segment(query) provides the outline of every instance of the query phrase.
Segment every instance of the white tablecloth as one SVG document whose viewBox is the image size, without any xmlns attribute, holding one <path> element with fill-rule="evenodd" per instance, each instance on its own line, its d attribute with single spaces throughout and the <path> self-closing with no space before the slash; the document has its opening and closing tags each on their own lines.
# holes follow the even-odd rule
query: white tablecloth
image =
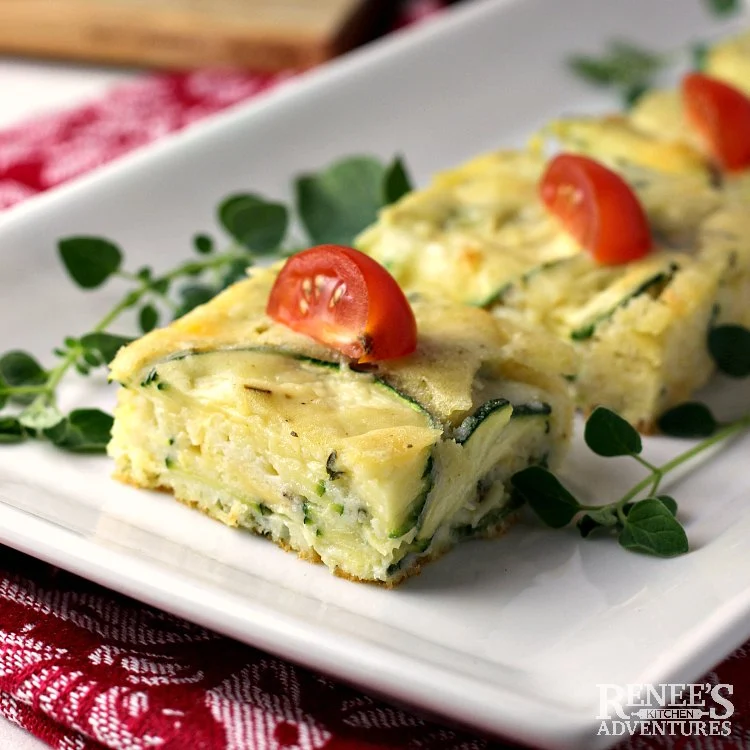
<svg viewBox="0 0 750 750">
<path fill-rule="evenodd" d="M 135 72 L 107 70 L 84 66 L 19 61 L 0 58 L 0 128 L 20 122 L 29 117 L 44 112 L 72 107 L 99 96 L 110 87 L 134 76 Z M 48 746 L 0 717 L 0 750 L 47 750 Z"/>
</svg>

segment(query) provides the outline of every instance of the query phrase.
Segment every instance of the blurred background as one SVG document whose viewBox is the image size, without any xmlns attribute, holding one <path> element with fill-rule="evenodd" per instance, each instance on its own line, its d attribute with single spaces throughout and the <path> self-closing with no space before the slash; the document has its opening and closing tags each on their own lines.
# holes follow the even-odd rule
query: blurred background
<svg viewBox="0 0 750 750">
<path fill-rule="evenodd" d="M 123 154 L 280 84 L 287 78 L 401 28 L 428 20 L 458 0 L 0 0 L 0 210 L 6 209 L 39 192 L 57 186 Z"/>
<path fill-rule="evenodd" d="M 230 66 L 269 71 L 310 67 L 377 37 L 398 23 L 404 4 L 396 0 L 54 0 L 3 0 L 0 4 L 0 53 L 35 57 L 65 59 L 120 65 L 177 69 L 211 66 Z M 435 4 L 429 2 L 411 3 L 414 14 Z"/>
</svg>

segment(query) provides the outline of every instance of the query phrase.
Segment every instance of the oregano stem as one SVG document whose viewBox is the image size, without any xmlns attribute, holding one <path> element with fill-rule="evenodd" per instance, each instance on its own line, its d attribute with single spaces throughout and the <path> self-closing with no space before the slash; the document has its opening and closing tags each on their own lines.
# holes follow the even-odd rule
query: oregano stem
<svg viewBox="0 0 750 750">
<path fill-rule="evenodd" d="M 651 485 L 651 493 L 655 494 L 663 478 L 669 473 L 711 447 L 724 441 L 750 427 L 750 413 L 727 424 L 710 436 L 702 440 L 686 451 L 659 466 L 650 463 L 635 454 L 629 454 L 643 465 L 650 469 L 650 473 L 643 479 L 637 483 L 617 501 L 606 505 L 588 505 L 580 504 L 579 510 L 584 512 L 591 511 L 600 511 L 604 508 L 610 507 L 614 509 L 621 521 L 625 521 L 623 507 Z"/>
<path fill-rule="evenodd" d="M 30 394 L 39 394 L 47 391 L 48 389 L 46 385 L 36 385 L 32 386 L 9 386 L 0 388 L 0 396 L 8 396 Z"/>
<path fill-rule="evenodd" d="M 657 473 L 661 470 L 656 466 L 639 455 L 640 454 L 631 453 L 630 456 L 635 460 L 646 468 L 652 473 Z"/>
<path fill-rule="evenodd" d="M 650 471 L 649 479 L 653 481 L 650 494 L 655 496 L 663 478 L 663 473 L 661 469 L 638 454 L 632 453 L 630 456 Z"/>
<path fill-rule="evenodd" d="M 654 481 L 654 473 L 661 478 L 706 450 L 719 443 L 737 434 L 750 427 L 750 413 L 740 418 L 727 424 L 712 435 L 704 439 L 683 453 L 655 468 L 654 472 L 635 485 L 617 502 L 617 506 L 621 507 L 634 498 Z"/>
<path fill-rule="evenodd" d="M 663 473 L 660 471 L 654 473 L 654 481 L 651 490 L 651 495 L 655 497 L 663 478 Z"/>
<path fill-rule="evenodd" d="M 135 305 L 148 293 L 161 284 L 167 283 L 190 273 L 199 273 L 208 269 L 216 268 L 243 260 L 251 263 L 247 253 L 229 252 L 203 260 L 192 260 L 184 263 L 167 273 L 148 282 L 144 282 L 136 275 L 125 272 L 117 272 L 120 277 L 140 281 L 140 286 L 129 293 L 96 323 L 91 329 L 90 333 L 100 333 L 105 331 L 121 314 Z M 45 396 L 48 398 L 53 395 L 55 390 L 69 369 L 74 365 L 81 353 L 80 348 L 72 347 L 57 366 L 50 371 L 48 379 L 45 385 L 39 387 L 40 399 Z"/>
<path fill-rule="evenodd" d="M 118 277 L 132 282 L 139 283 L 139 284 L 143 282 L 143 279 L 139 276 L 128 271 L 118 270 L 114 275 Z"/>
</svg>

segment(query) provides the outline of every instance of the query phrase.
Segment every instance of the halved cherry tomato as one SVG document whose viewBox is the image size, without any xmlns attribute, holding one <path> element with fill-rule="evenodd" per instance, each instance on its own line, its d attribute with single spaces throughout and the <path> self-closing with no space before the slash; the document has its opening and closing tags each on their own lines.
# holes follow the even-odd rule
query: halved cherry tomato
<svg viewBox="0 0 750 750">
<path fill-rule="evenodd" d="M 559 219 L 565 229 L 600 263 L 614 265 L 633 261 L 646 255 L 652 247 L 652 240 L 646 215 L 637 197 L 627 183 L 618 175 L 594 160 L 580 155 L 560 154 L 551 161 L 539 185 L 540 197 L 551 213 Z"/>
<path fill-rule="evenodd" d="M 706 142 L 711 153 L 721 167 L 727 171 L 739 170 L 750 166 L 750 99 L 739 90 L 721 81 L 700 73 L 692 73 L 685 76 L 682 83 L 682 93 L 686 116 Z"/>
<path fill-rule="evenodd" d="M 332 348 L 359 362 L 370 362 L 397 358 L 414 352 L 417 342 L 417 329 L 413 311 L 398 284 L 385 268 L 363 253 L 348 247 L 333 245 L 322 245 L 301 252 L 291 257 L 281 270 L 271 291 L 266 312 L 271 318 Z"/>
</svg>

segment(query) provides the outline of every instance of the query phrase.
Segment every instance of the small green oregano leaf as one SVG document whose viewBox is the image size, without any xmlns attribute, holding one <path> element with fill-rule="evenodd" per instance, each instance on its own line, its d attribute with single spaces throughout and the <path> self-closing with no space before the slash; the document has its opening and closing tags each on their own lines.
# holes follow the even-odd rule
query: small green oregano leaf
<svg viewBox="0 0 750 750">
<path fill-rule="evenodd" d="M 55 445 L 66 450 L 79 453 L 103 453 L 110 439 L 113 420 L 111 416 L 97 409 L 79 409 L 71 412 L 68 416 L 52 427 L 44 430 L 44 435 Z"/>
<path fill-rule="evenodd" d="M 664 495 L 659 495 L 654 498 L 658 500 L 671 512 L 673 516 L 676 516 L 678 507 L 676 502 L 672 497 Z M 627 516 L 636 504 L 634 500 L 625 504 L 622 508 L 624 515 Z"/>
<path fill-rule="evenodd" d="M 214 244 L 212 238 L 205 234 L 196 234 L 193 239 L 193 244 L 195 249 L 199 254 L 206 255 L 212 253 L 214 249 Z"/>
<path fill-rule="evenodd" d="M 708 437 L 716 431 L 718 425 L 716 420 L 708 407 L 700 402 L 687 402 L 670 409 L 660 416 L 657 424 L 660 431 L 667 435 L 680 438 L 701 438 Z"/>
<path fill-rule="evenodd" d="M 709 331 L 708 344 L 709 350 L 718 368 L 730 377 L 743 378 L 750 375 L 750 330 L 739 325 L 729 324 L 714 327 Z"/>
<path fill-rule="evenodd" d="M 514 474 L 511 480 L 515 497 L 526 502 L 545 524 L 554 528 L 560 528 L 569 524 L 580 509 L 580 504 L 575 498 L 560 482 L 551 472 L 539 466 L 530 466 Z"/>
<path fill-rule="evenodd" d="M 0 417 L 0 444 L 8 444 L 21 442 L 26 439 L 26 434 L 21 424 L 18 419 L 11 417 Z"/>
<path fill-rule="evenodd" d="M 739 11 L 742 5 L 741 0 L 704 0 L 707 9 L 715 15 L 720 16 L 725 16 L 733 14 Z"/>
<path fill-rule="evenodd" d="M 627 517 L 618 539 L 620 545 L 627 549 L 661 557 L 671 557 L 686 553 L 689 548 L 686 533 L 669 508 L 657 498 L 647 498 L 634 504 Z"/>
<path fill-rule="evenodd" d="M 12 350 L 0 357 L 0 387 L 6 386 L 10 388 L 20 386 L 36 386 L 45 384 L 47 374 L 42 367 L 32 355 L 20 350 Z M 35 394 L 12 394 L 11 400 L 21 404 L 31 403 L 35 399 Z M 0 409 L 6 397 L 0 395 Z"/>
<path fill-rule="evenodd" d="M 58 247 L 61 257 L 67 271 L 73 280 L 84 289 L 93 289 L 100 286 L 113 274 L 119 270 L 122 260 L 122 254 L 119 248 L 111 242 L 101 238 L 80 236 L 59 240 Z"/>
<path fill-rule="evenodd" d="M 302 176 L 296 182 L 296 201 L 298 213 L 311 242 L 315 244 L 331 244 L 351 245 L 358 234 L 376 220 L 378 211 L 383 206 L 385 169 L 378 160 L 368 157 L 352 157 L 337 162 L 321 172 Z"/>
<path fill-rule="evenodd" d="M 139 314 L 139 324 L 143 333 L 147 333 L 153 330 L 157 326 L 159 319 L 159 314 L 156 308 L 152 304 L 147 304 L 142 307 Z"/>
<path fill-rule="evenodd" d="M 266 254 L 277 250 L 286 235 L 289 220 L 287 208 L 281 204 L 266 201 L 259 196 L 248 194 L 232 195 L 221 203 L 218 212 L 219 220 L 230 235 L 241 245 L 258 254 Z"/>
<path fill-rule="evenodd" d="M 677 502 L 670 496 L 664 495 L 660 495 L 655 498 L 658 500 L 668 509 L 673 516 L 677 516 L 677 508 L 678 510 Z"/>
<path fill-rule="evenodd" d="M 46 375 L 42 367 L 32 355 L 20 350 L 12 350 L 0 356 L 0 375 L 10 386 L 31 385 L 37 385 L 44 382 Z"/>
<path fill-rule="evenodd" d="M 611 66 L 606 59 L 599 59 L 593 56 L 579 55 L 574 55 L 569 58 L 567 62 L 571 71 L 581 78 L 592 84 L 603 86 L 609 85 L 615 82 L 615 74 Z"/>
<path fill-rule="evenodd" d="M 217 209 L 217 217 L 221 225 L 228 231 L 232 221 L 232 217 L 235 212 L 254 205 L 262 205 L 267 202 L 262 196 L 248 193 L 239 193 L 237 194 L 231 194 L 221 201 Z"/>
<path fill-rule="evenodd" d="M 586 422 L 584 434 L 585 442 L 592 451 L 601 456 L 610 457 L 638 454 L 642 451 L 642 439 L 634 427 L 616 413 L 604 407 L 597 407 Z"/>
<path fill-rule="evenodd" d="M 576 75 L 590 83 L 601 86 L 617 86 L 625 90 L 631 89 L 635 86 L 647 86 L 655 74 L 663 67 L 665 62 L 662 57 L 651 51 L 623 41 L 613 41 L 604 54 L 599 56 L 573 55 L 568 60 L 568 65 Z"/>
<path fill-rule="evenodd" d="M 396 202 L 405 195 L 412 191 L 413 187 L 403 159 L 399 156 L 394 159 L 388 166 L 385 171 L 383 182 L 383 201 L 384 205 L 389 205 Z"/>
<path fill-rule="evenodd" d="M 80 340 L 80 344 L 88 354 L 93 355 L 91 358 L 87 358 L 87 362 L 93 366 L 100 365 L 105 365 L 112 361 L 120 348 L 130 343 L 134 339 L 113 334 L 101 332 L 95 332 L 83 336 Z"/>
</svg>

